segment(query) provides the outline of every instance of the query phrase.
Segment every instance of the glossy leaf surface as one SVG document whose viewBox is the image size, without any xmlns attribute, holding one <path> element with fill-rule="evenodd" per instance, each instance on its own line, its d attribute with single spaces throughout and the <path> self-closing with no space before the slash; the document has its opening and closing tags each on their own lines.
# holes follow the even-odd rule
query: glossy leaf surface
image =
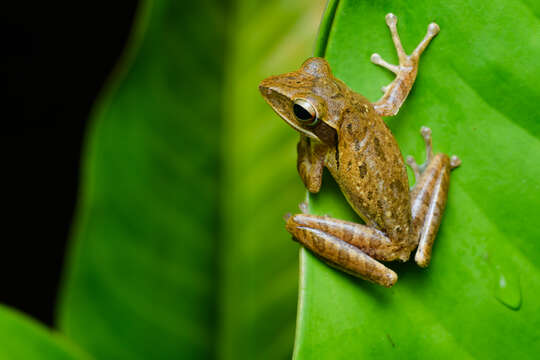
<svg viewBox="0 0 540 360">
<path fill-rule="evenodd" d="M 459 155 L 464 164 L 452 173 L 447 209 L 436 241 L 431 266 L 424 270 L 412 263 L 388 265 L 399 274 L 399 281 L 391 290 L 353 278 L 328 267 L 305 250 L 301 250 L 301 284 L 295 359 L 366 359 L 370 358 L 449 359 L 480 359 L 535 358 L 540 352 L 540 275 L 539 271 L 540 233 L 537 221 L 540 210 L 540 125 L 539 97 L 540 68 L 536 66 L 540 53 L 540 8 L 537 2 L 499 0 L 488 3 L 477 1 L 391 1 L 360 1 L 344 0 L 337 3 L 335 15 L 326 13 L 331 22 L 327 36 L 321 36 L 318 47 L 330 63 L 336 76 L 373 101 L 381 95 L 380 88 L 392 80 L 391 73 L 370 63 L 370 55 L 376 51 L 392 64 L 398 62 L 384 17 L 389 11 L 397 15 L 399 32 L 406 51 L 411 52 L 424 35 L 429 22 L 436 21 L 442 29 L 423 56 L 416 84 L 398 116 L 386 120 L 395 135 L 404 155 L 413 154 L 420 162 L 425 154 L 419 130 L 423 124 L 432 128 L 435 151 Z M 312 212 L 358 221 L 331 178 L 326 176 L 321 194 L 310 197 Z"/>
</svg>

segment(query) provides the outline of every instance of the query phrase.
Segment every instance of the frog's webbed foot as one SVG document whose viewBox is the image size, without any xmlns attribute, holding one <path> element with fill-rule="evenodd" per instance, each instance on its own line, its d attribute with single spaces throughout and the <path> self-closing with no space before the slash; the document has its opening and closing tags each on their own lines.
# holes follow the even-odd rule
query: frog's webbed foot
<svg viewBox="0 0 540 360">
<path fill-rule="evenodd" d="M 425 144 L 426 159 L 425 159 L 424 163 L 420 164 L 417 163 L 413 156 L 409 155 L 406 159 L 406 163 L 412 169 L 415 176 L 415 181 L 418 181 L 421 176 L 432 161 L 434 157 L 432 142 L 432 133 L 431 129 L 425 126 L 422 126 L 420 132 L 424 140 Z M 461 164 L 461 160 L 454 154 L 450 159 L 450 166 L 452 170 L 457 167 Z"/>
<path fill-rule="evenodd" d="M 391 261 L 399 259 L 405 261 L 409 258 L 410 251 L 404 252 L 402 248 L 396 245 L 380 231 L 363 225 L 336 219 L 325 216 L 320 216 L 304 214 L 297 214 L 287 219 L 286 229 L 292 234 L 294 238 L 317 256 L 332 266 L 350 274 L 379 284 L 388 287 L 392 286 L 397 280 L 397 274 L 376 260 Z"/>
<path fill-rule="evenodd" d="M 321 188 L 324 163 L 325 148 L 320 145 L 312 144 L 310 139 L 300 134 L 300 140 L 297 146 L 297 170 L 302 180 L 309 192 L 313 193 L 317 193 Z"/>
<path fill-rule="evenodd" d="M 390 64 L 381 58 L 380 54 L 374 53 L 371 57 L 371 61 L 393 72 L 396 76 L 395 80 L 387 86 L 381 87 L 384 94 L 382 98 L 374 104 L 375 111 L 382 116 L 391 116 L 396 115 L 411 89 L 414 83 L 417 73 L 419 60 L 421 55 L 428 45 L 433 37 L 439 33 L 440 29 L 436 23 L 429 24 L 427 33 L 423 39 L 410 56 L 406 54 L 401 43 L 397 30 L 397 18 L 393 13 L 388 13 L 385 18 L 387 24 L 391 32 L 391 35 L 398 55 L 399 65 Z"/>
<path fill-rule="evenodd" d="M 426 159 L 424 163 L 419 165 L 416 161 L 413 156 L 409 155 L 406 160 L 407 164 L 410 166 L 414 173 L 416 182 L 420 177 L 423 172 L 424 172 L 428 165 L 431 161 L 433 157 L 433 153 L 431 133 L 431 129 L 422 125 L 420 132 L 423 138 L 425 143 L 426 153 Z"/>
<path fill-rule="evenodd" d="M 446 154 L 438 154 L 434 155 L 432 145 L 431 130 L 423 125 L 421 132 L 426 148 L 426 161 L 419 166 L 411 155 L 407 157 L 407 163 L 413 169 L 415 176 L 415 184 L 410 193 L 411 205 L 412 228 L 411 232 L 414 243 L 419 245 L 415 255 L 415 260 L 418 265 L 422 267 L 428 266 L 431 256 L 434 241 L 445 209 L 451 170 L 460 165 L 461 161 L 456 155 L 449 158 Z"/>
</svg>

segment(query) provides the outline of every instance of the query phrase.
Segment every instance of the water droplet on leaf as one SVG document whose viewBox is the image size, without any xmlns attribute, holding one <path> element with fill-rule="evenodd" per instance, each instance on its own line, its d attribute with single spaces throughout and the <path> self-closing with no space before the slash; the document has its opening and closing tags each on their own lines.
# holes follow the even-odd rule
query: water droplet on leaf
<svg viewBox="0 0 540 360">
<path fill-rule="evenodd" d="M 520 284 L 518 274 L 511 272 L 504 272 L 499 268 L 497 268 L 498 275 L 497 279 L 497 283 L 495 289 L 495 296 L 497 300 L 507 307 L 512 310 L 518 310 L 521 306 L 522 301 Z"/>
</svg>

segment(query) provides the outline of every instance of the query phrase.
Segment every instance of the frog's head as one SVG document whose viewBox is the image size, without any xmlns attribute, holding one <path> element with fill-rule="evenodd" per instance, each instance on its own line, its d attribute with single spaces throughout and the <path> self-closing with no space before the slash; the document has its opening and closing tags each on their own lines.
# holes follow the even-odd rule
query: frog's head
<svg viewBox="0 0 540 360">
<path fill-rule="evenodd" d="M 333 77 L 327 61 L 322 58 L 311 58 L 306 60 L 298 71 L 270 77 L 262 81 L 259 86 L 260 92 L 269 105 L 293 128 L 304 135 L 327 144 L 335 143 L 339 114 L 335 114 L 332 110 L 338 108 L 335 104 L 343 98 L 343 91 Z"/>
</svg>

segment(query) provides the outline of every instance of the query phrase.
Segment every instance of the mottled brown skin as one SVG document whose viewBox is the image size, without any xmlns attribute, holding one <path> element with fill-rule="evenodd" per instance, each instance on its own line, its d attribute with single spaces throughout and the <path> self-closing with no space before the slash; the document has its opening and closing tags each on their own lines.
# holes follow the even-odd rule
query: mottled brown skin
<svg viewBox="0 0 540 360">
<path fill-rule="evenodd" d="M 437 24 L 430 24 L 427 35 L 410 57 L 404 53 L 397 33 L 395 16 L 390 14 L 386 17 L 400 60 L 400 66 L 387 64 L 377 55 L 372 56 L 372 61 L 395 72 L 397 78 L 382 90 L 386 93 L 374 105 L 365 98 L 349 89 L 343 82 L 333 77 L 328 63 L 323 58 L 309 58 L 298 71 L 270 77 L 262 81 L 259 87 L 264 98 L 283 119 L 301 134 L 298 146 L 298 171 L 308 190 L 315 194 L 321 187 L 323 168 L 327 168 L 335 179 L 350 205 L 364 221 L 366 225 L 307 214 L 298 214 L 288 218 L 286 228 L 297 240 L 329 264 L 346 272 L 388 287 L 397 282 L 397 274 L 377 261 L 408 260 L 411 252 L 418 246 L 415 259 L 420 266 L 428 266 L 433 244 L 445 206 L 449 183 L 450 169 L 459 165 L 459 159 L 442 154 L 433 155 L 431 149 L 431 131 L 423 126 L 422 133 L 427 147 L 427 159 L 424 165 L 418 166 L 411 157 L 408 162 L 415 172 L 416 186 L 409 192 L 406 168 L 397 143 L 381 116 L 395 115 L 408 94 L 416 77 L 419 56 L 438 31 Z"/>
</svg>

